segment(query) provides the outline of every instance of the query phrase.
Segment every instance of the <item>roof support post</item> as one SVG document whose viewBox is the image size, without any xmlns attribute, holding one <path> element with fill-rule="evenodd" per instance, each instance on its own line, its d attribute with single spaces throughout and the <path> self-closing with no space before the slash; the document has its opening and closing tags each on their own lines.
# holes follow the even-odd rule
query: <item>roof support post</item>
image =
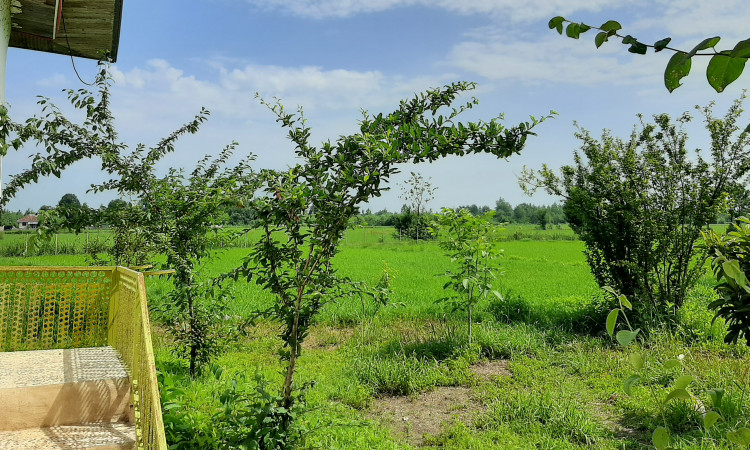
<svg viewBox="0 0 750 450">
<path fill-rule="evenodd" d="M 5 82 L 6 80 L 6 63 L 11 30 L 11 0 L 0 0 L 0 106 L 4 106 L 6 98 Z M 2 133 L 0 135 L 0 199 L 2 196 L 2 161 L 5 151 L 6 144 Z"/>
</svg>

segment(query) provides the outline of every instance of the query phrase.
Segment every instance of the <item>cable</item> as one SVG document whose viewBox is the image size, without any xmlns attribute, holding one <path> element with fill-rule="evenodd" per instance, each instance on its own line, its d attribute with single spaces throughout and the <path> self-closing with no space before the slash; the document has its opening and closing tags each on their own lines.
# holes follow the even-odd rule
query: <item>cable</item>
<svg viewBox="0 0 750 450">
<path fill-rule="evenodd" d="M 68 38 L 68 34 L 66 26 L 65 17 L 62 7 L 60 12 L 64 31 L 65 33 L 65 38 L 68 49 L 69 54 L 74 71 L 78 78 L 84 85 L 90 86 L 94 86 L 96 83 L 89 83 L 83 80 L 77 70 L 72 53 L 72 52 Z"/>
</svg>

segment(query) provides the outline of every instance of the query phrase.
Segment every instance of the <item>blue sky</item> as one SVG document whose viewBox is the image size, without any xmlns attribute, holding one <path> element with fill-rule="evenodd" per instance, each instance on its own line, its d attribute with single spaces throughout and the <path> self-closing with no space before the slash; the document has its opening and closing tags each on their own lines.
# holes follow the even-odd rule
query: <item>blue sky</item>
<svg viewBox="0 0 750 450">
<path fill-rule="evenodd" d="M 454 157 L 433 164 L 403 167 L 403 173 L 391 180 L 392 191 L 371 202 L 371 209 L 400 210 L 399 186 L 412 170 L 420 172 L 439 188 L 430 208 L 467 204 L 492 205 L 500 196 L 512 203 L 551 203 L 557 199 L 543 195 L 525 197 L 516 180 L 523 167 L 559 166 L 570 162 L 576 147 L 574 121 L 597 134 L 605 127 L 625 138 L 637 122 L 636 114 L 668 113 L 675 115 L 715 100 L 718 115 L 750 84 L 748 73 L 719 95 L 705 82 L 705 62 L 696 62 L 683 87 L 670 94 L 662 85 L 662 74 L 670 54 L 631 55 L 624 46 L 613 41 L 596 51 L 591 31 L 577 41 L 559 36 L 547 28 L 547 21 L 555 14 L 597 25 L 614 18 L 622 23 L 625 31 L 649 43 L 670 35 L 676 47 L 689 49 L 705 37 L 722 35 L 718 49 L 730 48 L 739 40 L 747 38 L 750 10 L 742 2 L 574 0 L 208 0 L 197 2 L 161 0 L 153 2 L 125 1 L 118 60 L 114 68 L 113 108 L 122 140 L 134 147 L 138 143 L 151 145 L 188 120 L 204 106 L 213 114 L 197 135 L 185 137 L 166 164 L 190 169 L 204 154 L 217 152 L 232 141 L 239 141 L 238 155 L 257 154 L 256 167 L 280 168 L 293 163 L 292 149 L 272 115 L 253 98 L 255 91 L 267 98 L 278 96 L 288 107 L 303 105 L 316 142 L 354 131 L 362 108 L 371 112 L 388 112 L 416 92 L 458 80 L 477 81 L 480 87 L 472 93 L 481 103 L 466 119 L 491 118 L 504 112 L 508 126 L 556 110 L 560 115 L 540 126 L 522 154 L 503 161 L 487 156 Z M 12 116 L 19 121 L 39 111 L 35 96 L 46 96 L 68 111 L 62 88 L 82 88 L 67 57 L 10 48 L 8 59 L 6 88 Z M 85 194 L 91 183 L 103 179 L 96 161 L 79 163 L 58 179 L 46 179 L 20 193 L 7 209 L 35 209 L 44 204 L 53 205 L 69 191 L 93 206 L 107 203 L 113 196 Z M 28 155 L 37 150 L 29 148 L 8 155 L 4 161 L 3 179 L 29 165 Z M 706 146 L 705 134 L 698 119 L 689 129 L 694 147 Z M 87 60 L 75 60 L 84 81 L 93 81 L 96 66 Z"/>
</svg>

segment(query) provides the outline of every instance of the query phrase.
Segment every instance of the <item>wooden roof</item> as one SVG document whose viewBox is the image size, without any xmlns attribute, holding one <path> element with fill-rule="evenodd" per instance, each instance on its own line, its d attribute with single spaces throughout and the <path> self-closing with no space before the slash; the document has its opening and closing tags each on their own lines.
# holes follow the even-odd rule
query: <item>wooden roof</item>
<svg viewBox="0 0 750 450">
<path fill-rule="evenodd" d="M 118 52 L 122 5 L 122 0 L 58 0 L 62 5 L 62 15 L 56 13 L 56 0 L 19 0 L 21 4 L 21 12 L 12 17 L 12 27 L 9 46 L 14 47 L 55 53 L 99 60 L 105 52 L 109 52 L 112 61 L 116 61 Z M 52 33 L 57 23 L 54 38 Z"/>
</svg>

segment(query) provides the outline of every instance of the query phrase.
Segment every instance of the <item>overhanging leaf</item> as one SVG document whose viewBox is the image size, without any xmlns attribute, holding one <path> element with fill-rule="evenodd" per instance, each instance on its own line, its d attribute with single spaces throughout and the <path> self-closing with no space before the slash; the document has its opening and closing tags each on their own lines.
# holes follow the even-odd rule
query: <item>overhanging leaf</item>
<svg viewBox="0 0 750 450">
<path fill-rule="evenodd" d="M 665 70 L 664 79 L 665 85 L 669 92 L 672 92 L 676 89 L 681 86 L 680 80 L 689 74 L 691 66 L 691 59 L 683 52 L 676 52 L 670 59 Z"/>
<path fill-rule="evenodd" d="M 571 38 L 576 39 L 578 39 L 580 34 L 580 28 L 579 24 L 575 23 L 570 23 L 566 28 L 566 35 Z"/>
<path fill-rule="evenodd" d="M 663 367 L 666 369 L 672 369 L 680 366 L 681 362 L 677 359 L 672 358 L 667 360 L 663 363 Z"/>
<path fill-rule="evenodd" d="M 655 42 L 653 46 L 654 46 L 654 48 L 655 52 L 659 52 L 666 48 L 670 41 L 671 41 L 671 37 L 666 37 L 668 38 L 665 38 Z"/>
<path fill-rule="evenodd" d="M 555 29 L 557 30 L 560 35 L 561 33 L 562 35 L 564 18 L 561 16 L 557 16 L 549 20 L 548 25 L 550 29 Z"/>
<path fill-rule="evenodd" d="M 711 399 L 712 400 L 712 404 L 714 408 L 720 408 L 721 406 L 721 402 L 724 394 L 724 390 L 722 389 L 712 389 L 707 391 L 707 393 Z"/>
<path fill-rule="evenodd" d="M 687 57 L 690 58 L 695 55 L 698 51 L 703 50 L 714 47 L 720 40 L 720 36 L 716 36 L 711 38 L 707 38 L 702 41 L 697 45 L 689 52 L 688 51 Z"/>
<path fill-rule="evenodd" d="M 618 30 L 622 29 L 622 27 L 619 22 L 613 20 L 609 20 L 600 26 L 599 28 L 607 32 L 610 36 L 617 32 Z"/>
<path fill-rule="evenodd" d="M 750 39 L 746 39 L 737 43 L 731 52 L 731 56 L 733 57 L 746 58 L 750 57 Z"/>
<path fill-rule="evenodd" d="M 632 310 L 632 305 L 631 303 L 624 294 L 620 294 L 618 297 L 618 299 L 622 305 L 628 309 L 628 310 Z"/>
<path fill-rule="evenodd" d="M 726 87 L 737 79 L 743 72 L 747 58 L 738 58 L 727 56 L 722 54 L 718 54 L 712 57 L 707 68 L 706 73 L 709 84 L 720 94 Z"/>
<path fill-rule="evenodd" d="M 608 40 L 608 36 L 606 32 L 599 32 L 595 37 L 595 44 L 598 49 L 602 44 Z"/>
<path fill-rule="evenodd" d="M 664 450 L 668 448 L 670 440 L 670 436 L 669 432 L 666 428 L 662 427 L 657 427 L 654 431 L 652 438 L 652 442 L 657 450 Z"/>
</svg>

